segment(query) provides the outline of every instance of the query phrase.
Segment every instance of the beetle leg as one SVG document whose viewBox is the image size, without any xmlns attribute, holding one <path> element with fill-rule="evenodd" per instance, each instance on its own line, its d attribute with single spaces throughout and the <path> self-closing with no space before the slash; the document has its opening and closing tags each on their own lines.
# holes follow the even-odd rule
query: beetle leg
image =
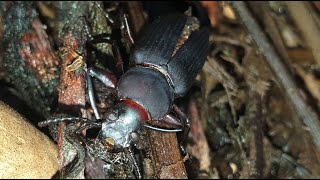
<svg viewBox="0 0 320 180">
<path fill-rule="evenodd" d="M 154 125 L 144 124 L 144 127 L 154 130 L 162 132 L 172 132 L 172 133 L 184 131 L 180 128 L 174 129 L 170 129 L 158 127 L 152 126 Z M 169 118 L 173 118 L 175 117 L 171 117 Z"/>
<path fill-rule="evenodd" d="M 180 127 L 183 126 L 179 119 L 173 115 L 169 114 L 167 114 L 167 115 L 157 121 L 152 121 L 152 125 L 145 123 L 144 126 L 150 129 L 151 129 L 162 132 L 173 132 L 171 133 L 180 132 L 184 130 Z M 173 128 L 175 129 L 172 129 Z"/>
<path fill-rule="evenodd" d="M 89 73 L 87 73 L 87 82 L 88 94 L 90 103 L 92 108 L 94 112 L 95 117 L 96 119 L 100 119 L 100 117 L 97 107 L 96 102 L 94 97 L 94 93 L 92 81 L 91 77 Z"/>
<path fill-rule="evenodd" d="M 107 87 L 111 88 L 115 88 L 117 83 L 117 78 L 112 74 L 105 71 L 103 71 L 99 69 L 94 68 L 90 67 L 92 68 L 88 68 L 87 73 L 89 75 L 93 77 L 98 79 L 99 80 Z"/>
<path fill-rule="evenodd" d="M 124 73 L 123 66 L 123 62 L 119 47 L 115 41 L 113 40 L 112 39 L 111 34 L 108 34 L 104 33 L 92 36 L 92 35 L 89 28 L 87 18 L 86 16 L 80 16 L 79 19 L 83 21 L 85 25 L 85 30 L 88 37 L 87 45 L 88 45 L 92 46 L 93 44 L 102 43 L 108 43 L 112 45 L 112 51 L 117 64 L 115 64 L 117 71 L 117 73 L 121 75 Z M 124 23 L 130 38 L 130 41 L 134 42 L 133 41 L 130 30 L 128 24 L 126 15 L 124 15 Z M 113 24 L 114 24 L 114 21 L 110 18 L 107 13 L 104 13 L 108 16 L 105 17 Z M 94 3 L 95 5 L 103 11 L 99 4 Z"/>
<path fill-rule="evenodd" d="M 86 121 L 90 121 L 89 119 L 80 117 L 69 117 L 67 118 L 58 118 L 50 119 L 43 121 L 39 122 L 38 125 L 40 127 L 42 127 L 50 125 L 57 124 L 61 122 L 76 122 L 82 120 Z"/>
<path fill-rule="evenodd" d="M 131 31 L 129 25 L 128 21 L 127 14 L 121 12 L 121 18 L 120 16 L 121 24 L 121 30 L 125 29 L 125 31 L 126 31 L 129 38 L 132 44 L 134 44 L 134 40 L 133 40 Z M 95 5 L 101 10 L 108 21 L 113 25 L 115 25 L 115 21 L 110 17 L 108 13 L 106 13 L 103 9 L 98 3 L 94 2 Z"/>
<path fill-rule="evenodd" d="M 159 122 L 156 121 L 156 124 L 162 125 L 181 126 L 183 126 L 181 128 L 173 129 L 168 129 L 156 127 L 146 124 L 144 124 L 144 126 L 150 129 L 151 129 L 163 132 L 180 132 L 184 133 L 180 136 L 179 137 L 179 143 L 181 151 L 183 154 L 187 154 L 185 149 L 182 144 L 183 144 L 184 140 L 186 139 L 189 132 L 190 131 L 191 123 L 190 119 L 175 105 L 173 105 L 172 110 L 178 117 L 178 118 L 174 116 L 169 114 L 167 115 L 163 118 L 159 120 Z"/>
<path fill-rule="evenodd" d="M 158 121 L 160 122 L 155 122 L 155 124 L 163 125 L 176 126 L 183 126 L 180 128 L 172 129 L 156 127 L 148 124 L 144 124 L 144 126 L 150 129 L 151 129 L 163 132 L 183 132 L 183 136 L 182 137 L 181 142 L 183 142 L 187 136 L 190 130 L 191 124 L 191 122 L 189 118 L 175 105 L 174 104 L 172 110 L 178 117 L 178 118 L 174 116 L 169 114 L 167 115 L 163 118 Z"/>
<path fill-rule="evenodd" d="M 179 117 L 179 118 L 181 121 L 183 125 L 182 128 L 183 135 L 182 136 L 181 143 L 186 139 L 191 127 L 191 120 L 178 108 L 179 107 L 174 104 L 172 109 Z"/>
<path fill-rule="evenodd" d="M 132 33 L 128 22 L 128 18 L 127 14 L 123 13 L 121 15 L 121 29 L 125 29 L 125 31 L 127 34 L 129 38 L 131 44 L 134 44 L 135 43 L 133 37 L 132 38 Z"/>
<path fill-rule="evenodd" d="M 117 81 L 116 77 L 112 74 L 98 69 L 92 68 L 88 68 L 87 71 L 87 84 L 89 100 L 92 108 L 94 112 L 96 120 L 97 119 L 101 119 L 99 114 L 94 96 L 94 91 L 93 87 L 92 78 L 93 77 L 97 79 L 102 82 L 105 86 L 111 88 L 115 88 L 116 86 Z"/>
<path fill-rule="evenodd" d="M 147 121 L 148 122 L 143 125 L 147 128 L 152 129 L 157 131 L 166 132 L 173 132 L 171 133 L 179 132 L 183 131 L 183 124 L 180 119 L 177 115 L 172 113 L 168 113 L 163 117 L 162 118 L 157 120 Z M 173 111 L 173 108 L 172 109 Z"/>
<path fill-rule="evenodd" d="M 112 39 L 110 34 L 102 33 L 104 34 L 95 35 L 90 38 L 92 39 L 87 42 L 92 45 L 92 44 L 103 43 L 108 43 L 112 45 L 112 49 L 113 55 L 116 61 L 116 64 L 115 64 L 118 74 L 123 74 L 124 70 L 123 69 L 123 62 L 119 47 L 115 41 L 113 40 Z"/>
<path fill-rule="evenodd" d="M 83 137 L 78 134 L 77 132 L 79 128 L 74 125 L 68 125 L 68 128 L 66 128 L 65 137 L 68 142 L 76 149 L 76 155 L 72 161 L 65 166 L 63 171 L 59 171 L 55 176 L 56 178 L 65 179 L 76 178 L 81 171 L 83 170 L 84 166 L 85 150 L 82 145 L 85 141 Z M 56 124 L 62 122 L 75 122 L 83 120 L 85 125 L 86 124 L 95 124 L 95 122 L 90 120 L 86 118 L 75 117 L 71 117 L 67 118 L 59 118 L 51 119 L 41 122 L 37 124 L 41 127 L 49 125 Z"/>
</svg>

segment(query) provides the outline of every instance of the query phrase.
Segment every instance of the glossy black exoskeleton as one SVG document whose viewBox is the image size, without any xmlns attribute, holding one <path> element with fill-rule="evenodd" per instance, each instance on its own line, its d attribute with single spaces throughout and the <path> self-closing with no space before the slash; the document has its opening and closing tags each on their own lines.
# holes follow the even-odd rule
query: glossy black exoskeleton
<svg viewBox="0 0 320 180">
<path fill-rule="evenodd" d="M 135 48 L 131 56 L 134 66 L 124 73 L 118 82 L 117 82 L 101 70 L 90 68 L 87 69 L 87 75 L 89 95 L 90 101 L 96 117 L 96 121 L 87 121 L 84 127 L 101 127 L 101 138 L 107 140 L 112 144 L 115 149 L 122 149 L 130 146 L 132 139 L 132 134 L 138 130 L 143 126 L 160 131 L 174 132 L 183 131 L 185 136 L 188 132 L 190 127 L 190 122 L 186 116 L 174 105 L 175 98 L 184 96 L 194 80 L 196 76 L 202 68 L 205 62 L 209 46 L 208 37 L 208 30 L 204 28 L 194 28 L 187 26 L 189 17 L 181 14 L 170 14 L 156 19 L 150 24 L 146 28 L 142 35 L 135 44 Z M 97 78 L 108 87 L 114 88 L 119 101 L 115 106 L 109 109 L 105 116 L 101 118 L 97 110 L 93 94 L 92 82 L 91 77 Z M 38 124 L 42 126 L 54 123 L 71 120 L 73 118 L 60 118 L 42 122 Z M 161 124 L 172 125 L 176 129 L 168 129 L 161 127 Z M 156 121 L 157 127 L 148 123 Z M 189 33 L 184 32 L 189 31 Z"/>
</svg>

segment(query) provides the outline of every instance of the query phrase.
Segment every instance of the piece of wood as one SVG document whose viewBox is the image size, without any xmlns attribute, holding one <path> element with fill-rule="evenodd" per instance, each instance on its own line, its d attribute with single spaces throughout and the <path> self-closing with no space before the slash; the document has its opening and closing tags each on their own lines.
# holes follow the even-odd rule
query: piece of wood
<svg viewBox="0 0 320 180">
<path fill-rule="evenodd" d="M 58 170 L 58 151 L 56 145 L 45 135 L 37 129 L 19 114 L 7 105 L 0 101 L 0 172 L 0 179 L 20 179 L 24 178 L 37 179 L 39 178 L 44 179 L 50 179 Z"/>
<path fill-rule="evenodd" d="M 81 109 L 85 109 L 86 85 L 86 81 L 85 74 L 83 69 L 85 62 L 79 60 L 87 58 L 81 56 L 80 53 L 85 55 L 85 46 L 88 36 L 85 30 L 87 25 L 84 20 L 79 19 L 79 17 L 83 16 L 88 10 L 89 3 L 85 2 L 70 2 L 61 4 L 60 2 L 57 2 L 53 5 L 57 8 L 57 12 L 60 16 L 59 19 L 60 26 L 57 26 L 59 45 L 59 55 L 61 59 L 61 68 L 60 81 L 58 91 L 59 96 L 58 101 L 58 106 L 59 110 L 68 114 L 75 114 L 82 115 Z M 66 176 L 62 178 L 84 178 L 84 152 L 80 152 L 79 148 L 81 145 L 75 142 L 70 142 L 67 125 L 64 123 L 59 123 L 58 136 L 59 158 L 61 176 Z M 80 165 L 78 167 L 68 171 L 65 167 L 75 159 Z M 71 65 L 76 62 L 81 65 L 76 68 Z M 65 14 L 67 8 L 71 14 Z M 75 154 L 80 158 L 76 159 Z"/>
<path fill-rule="evenodd" d="M 150 144 L 150 149 L 149 153 L 150 153 L 153 166 L 155 174 L 153 178 L 168 179 L 187 179 L 187 176 L 182 156 L 181 157 L 179 146 L 177 140 L 176 133 L 168 133 L 160 132 L 148 129 L 146 133 Z"/>
</svg>

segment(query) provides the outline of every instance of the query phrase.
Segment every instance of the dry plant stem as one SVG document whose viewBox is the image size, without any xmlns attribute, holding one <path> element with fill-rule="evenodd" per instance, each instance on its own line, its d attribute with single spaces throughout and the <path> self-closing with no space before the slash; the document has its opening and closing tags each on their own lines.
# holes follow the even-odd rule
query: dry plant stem
<svg viewBox="0 0 320 180">
<path fill-rule="evenodd" d="M 296 84 L 294 83 L 293 78 L 289 73 L 288 69 L 284 65 L 272 45 L 268 40 L 263 32 L 249 11 L 244 2 L 237 1 L 231 3 L 242 22 L 245 26 L 258 47 L 260 51 L 265 57 L 270 66 L 282 87 L 286 93 L 290 100 L 295 110 L 306 125 L 310 129 L 310 133 L 316 146 L 320 149 L 320 126 L 318 116 L 314 110 L 305 102 L 299 93 L 299 90 Z"/>
<path fill-rule="evenodd" d="M 153 178 L 168 179 L 187 179 L 187 176 L 185 168 L 183 159 L 181 156 L 179 147 L 177 139 L 175 133 L 165 133 L 147 129 L 147 136 L 149 140 L 150 146 L 150 153 L 153 166 L 155 174 Z"/>
<path fill-rule="evenodd" d="M 81 68 L 72 71 L 68 71 L 68 66 L 78 59 L 79 55 L 77 52 L 84 53 L 83 51 L 87 40 L 87 36 L 85 30 L 86 23 L 79 17 L 83 16 L 87 11 L 90 3 L 86 2 L 61 2 L 57 1 L 52 4 L 56 8 L 57 14 L 59 14 L 55 31 L 57 32 L 57 43 L 59 47 L 59 54 L 61 61 L 61 67 L 60 82 L 58 90 L 59 97 L 58 100 L 58 106 L 59 110 L 65 113 L 72 114 L 77 114 L 81 115 L 81 108 L 85 108 L 85 82 L 85 73 L 81 72 Z M 59 151 L 64 155 L 63 158 L 66 158 L 60 163 L 67 163 L 71 160 L 65 155 L 68 153 L 60 151 L 68 151 L 66 147 L 71 147 L 74 145 L 67 146 L 71 143 L 66 140 L 67 136 L 68 137 L 65 131 L 68 128 L 64 128 L 65 125 L 61 124 L 58 131 L 59 133 Z M 77 178 L 75 177 L 69 177 L 72 178 Z"/>
<path fill-rule="evenodd" d="M 259 126 L 260 121 L 259 116 L 261 114 L 259 106 L 261 102 L 257 99 L 258 96 L 256 92 L 250 91 L 249 94 L 250 101 L 247 107 L 247 122 L 251 127 L 247 129 L 245 133 L 248 137 L 246 141 L 247 141 L 247 150 L 243 149 L 243 146 L 241 149 L 241 153 L 240 155 L 243 168 L 242 169 L 239 173 L 240 173 L 240 179 L 246 179 L 255 178 L 253 179 L 261 178 L 263 168 L 264 167 L 259 165 L 263 163 L 263 150 L 263 144 L 260 140 L 259 136 L 261 131 L 262 131 Z"/>
<path fill-rule="evenodd" d="M 66 160 L 64 159 L 63 146 L 63 138 L 66 125 L 66 124 L 67 123 L 63 122 L 59 124 L 58 131 L 58 143 L 57 141 L 58 148 L 58 152 L 59 166 L 59 170 L 60 172 L 64 172 L 65 168 L 64 170 L 64 163 L 62 163 Z"/>
<path fill-rule="evenodd" d="M 260 1 L 262 2 L 251 2 L 249 3 L 253 10 L 255 15 L 256 15 L 260 18 L 263 23 L 264 28 L 270 37 L 272 42 L 276 48 L 279 54 L 289 68 L 290 71 L 292 71 L 292 67 L 288 65 L 290 65 L 291 64 L 286 48 L 285 44 L 282 39 L 279 28 L 277 23 L 270 14 L 272 13 L 268 10 L 268 2 Z"/>
<path fill-rule="evenodd" d="M 252 130 L 254 135 L 253 142 L 252 141 L 253 145 L 254 148 L 250 149 L 256 154 L 253 155 L 254 163 L 254 167 L 251 172 L 254 177 L 257 178 L 261 178 L 262 176 L 263 171 L 264 167 L 264 153 L 263 148 L 264 150 L 263 137 L 263 127 L 262 129 L 264 118 L 262 114 L 262 103 L 263 101 L 261 95 L 257 92 L 251 90 L 249 93 L 249 98 L 252 99 L 256 99 L 255 103 L 250 105 L 253 110 L 252 114 L 249 114 L 250 121 L 253 125 L 253 126 Z"/>
<path fill-rule="evenodd" d="M 235 79 L 229 74 L 228 73 L 223 66 L 219 64 L 218 60 L 214 57 L 213 56 L 209 56 L 205 66 L 204 65 L 204 70 L 208 71 L 208 72 L 216 77 L 219 82 L 221 82 L 227 93 L 228 100 L 230 104 L 234 122 L 236 121 L 237 113 L 235 109 L 235 105 L 233 101 L 232 100 L 232 96 L 236 96 L 236 93 L 238 89 L 238 86 Z"/>
<path fill-rule="evenodd" d="M 72 111 L 76 111 L 80 112 L 80 110 L 79 106 L 85 107 L 85 80 L 84 75 L 79 75 L 81 76 L 76 75 L 75 72 L 70 72 L 66 71 L 66 66 L 70 64 L 74 59 L 74 57 L 69 53 L 64 56 L 64 59 L 62 63 L 61 74 L 61 78 L 59 92 L 59 108 L 62 110 L 70 110 L 72 107 Z M 59 139 L 58 143 L 60 159 L 61 167 L 60 167 L 63 172 L 64 160 L 64 153 L 60 151 L 64 150 L 63 149 L 63 144 L 64 138 L 65 127 L 65 123 L 60 123 L 58 133 L 58 137 Z M 66 36 L 67 41 L 70 40 Z"/>
<path fill-rule="evenodd" d="M 204 177 L 208 178 L 209 176 L 210 168 L 211 164 L 210 157 L 210 151 L 208 143 L 205 134 L 205 130 L 202 124 L 200 117 L 199 110 L 198 110 L 196 101 L 192 98 L 189 103 L 188 110 L 190 113 L 189 117 L 191 118 L 192 122 L 192 126 L 189 135 L 190 139 L 191 137 L 195 143 L 191 145 L 190 146 L 191 155 L 195 156 L 199 161 L 200 165 L 199 170 L 202 174 L 199 174 L 198 178 L 204 178 Z"/>
<path fill-rule="evenodd" d="M 225 69 L 218 61 L 215 57 L 209 56 L 208 59 L 209 60 L 205 63 L 204 70 L 208 71 L 210 74 L 214 75 L 219 82 L 223 83 L 225 87 L 233 90 L 237 90 L 238 88 L 238 86 L 235 79 L 229 74 L 228 73 Z"/>
<path fill-rule="evenodd" d="M 317 99 L 318 102 L 320 102 L 320 89 L 319 85 L 317 81 L 317 78 L 311 73 L 306 72 L 303 68 L 297 65 L 295 68 L 298 74 L 302 77 L 308 89 L 313 97 Z"/>
<path fill-rule="evenodd" d="M 238 39 L 230 38 L 226 36 L 216 35 L 211 35 L 209 38 L 209 42 L 212 43 L 227 43 L 229 44 L 243 47 L 245 50 L 245 54 L 243 58 L 244 59 L 246 59 L 250 51 L 251 53 L 252 49 L 252 48 L 245 43 Z M 243 74 L 244 69 L 243 68 L 237 60 L 229 58 L 230 57 L 225 56 L 221 56 L 224 60 L 228 61 L 234 64 L 238 73 Z"/>
<path fill-rule="evenodd" d="M 315 60 L 319 65 L 320 63 L 320 54 L 319 50 L 320 44 L 320 40 L 319 33 L 320 35 L 320 30 L 317 24 L 314 20 L 310 11 L 313 11 L 305 4 L 310 2 L 306 2 L 300 1 L 302 2 L 296 1 L 292 1 L 294 2 L 286 2 L 286 4 L 291 15 L 291 16 L 296 24 L 300 30 L 304 38 L 306 43 L 312 51 Z"/>
</svg>

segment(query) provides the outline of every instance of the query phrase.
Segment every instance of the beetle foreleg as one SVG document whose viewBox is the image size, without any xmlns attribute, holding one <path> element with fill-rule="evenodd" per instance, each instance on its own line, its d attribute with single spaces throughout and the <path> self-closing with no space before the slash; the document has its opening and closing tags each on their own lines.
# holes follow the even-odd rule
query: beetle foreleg
<svg viewBox="0 0 320 180">
<path fill-rule="evenodd" d="M 94 92 L 92 80 L 91 76 L 94 77 L 99 80 L 106 86 L 110 88 L 115 88 L 117 80 L 116 79 L 112 74 L 96 69 L 92 68 L 88 68 L 87 73 L 87 84 L 89 100 L 92 108 L 94 112 L 96 120 L 97 119 L 101 119 L 99 114 L 94 96 Z"/>
<path fill-rule="evenodd" d="M 57 124 L 61 122 L 74 122 L 82 120 L 86 121 L 90 121 L 89 119 L 80 117 L 69 117 L 67 118 L 59 118 L 49 119 L 45 121 L 39 122 L 38 125 L 40 127 L 42 127 L 50 125 Z"/>
<path fill-rule="evenodd" d="M 116 61 L 115 65 L 118 73 L 120 74 L 118 75 L 122 75 L 124 71 L 123 68 L 123 62 L 119 47 L 115 41 L 113 40 L 112 39 L 110 34 L 106 34 L 104 33 L 102 34 L 96 35 L 92 37 L 90 41 L 88 41 L 88 45 L 91 45 L 99 43 L 108 43 L 112 45 L 112 50 L 114 58 Z"/>
<path fill-rule="evenodd" d="M 173 127 L 181 126 L 181 128 L 172 129 L 157 127 L 148 124 L 144 124 L 144 126 L 150 129 L 151 129 L 163 132 L 183 132 L 183 137 L 181 138 L 181 142 L 186 138 L 190 130 L 191 124 L 191 122 L 189 118 L 175 105 L 174 104 L 172 110 L 178 117 L 173 116 L 175 115 L 168 114 L 163 118 L 158 121 L 154 122 L 155 125 L 164 126 L 175 126 Z"/>
<path fill-rule="evenodd" d="M 147 124 L 144 124 L 144 126 L 150 129 L 151 129 L 162 132 L 170 132 L 174 133 L 175 132 L 180 132 L 184 130 L 181 127 L 182 125 L 179 119 L 173 115 L 169 114 L 167 114 L 167 115 L 157 121 L 152 121 L 152 125 Z M 171 129 L 174 128 L 176 129 Z M 176 128 L 177 127 L 179 128 Z"/>
<path fill-rule="evenodd" d="M 125 13 L 121 14 L 121 22 L 122 26 L 121 24 L 121 29 L 125 29 L 125 32 L 126 30 L 128 36 L 131 43 L 132 44 L 134 44 L 135 43 L 133 37 L 132 38 L 132 33 L 129 25 L 128 20 L 127 14 L 123 14 Z"/>
<path fill-rule="evenodd" d="M 173 129 L 162 128 L 153 126 L 148 124 L 144 124 L 144 126 L 150 129 L 151 129 L 163 132 L 182 132 L 182 134 L 183 135 L 179 136 L 180 147 L 183 154 L 186 154 L 186 152 L 182 144 L 187 137 L 188 134 L 190 130 L 191 124 L 191 122 L 189 118 L 175 105 L 173 105 L 172 110 L 172 112 L 176 114 L 179 117 L 173 116 L 175 115 L 168 114 L 163 118 L 158 121 L 155 121 L 155 124 L 163 126 L 181 126 L 181 128 Z"/>
<path fill-rule="evenodd" d="M 183 134 L 180 142 L 182 143 L 187 137 L 191 127 L 191 122 L 189 118 L 178 108 L 179 107 L 174 104 L 172 109 L 178 116 L 181 121 L 179 122 L 181 122 L 183 126 L 182 125 L 182 130 Z"/>
<path fill-rule="evenodd" d="M 89 73 L 87 73 L 87 82 L 88 94 L 90 103 L 94 113 L 96 119 L 100 119 L 100 117 L 97 107 L 96 102 L 94 97 L 94 93 L 92 81 L 91 76 L 90 77 Z"/>
<path fill-rule="evenodd" d="M 172 110 L 179 118 L 178 117 L 179 122 L 177 121 L 176 123 L 182 123 L 182 133 L 183 133 L 180 137 L 179 135 L 180 148 L 183 154 L 187 154 L 185 149 L 183 145 L 184 140 L 186 139 L 190 130 L 191 126 L 191 122 L 189 118 L 179 109 L 179 107 L 174 104 L 172 108 Z"/>
<path fill-rule="evenodd" d="M 107 87 L 111 88 L 115 88 L 117 83 L 117 79 L 113 74 L 97 69 L 91 67 L 90 69 L 89 67 L 87 71 L 88 75 L 89 75 L 93 77 L 98 79 L 100 81 Z"/>
</svg>

